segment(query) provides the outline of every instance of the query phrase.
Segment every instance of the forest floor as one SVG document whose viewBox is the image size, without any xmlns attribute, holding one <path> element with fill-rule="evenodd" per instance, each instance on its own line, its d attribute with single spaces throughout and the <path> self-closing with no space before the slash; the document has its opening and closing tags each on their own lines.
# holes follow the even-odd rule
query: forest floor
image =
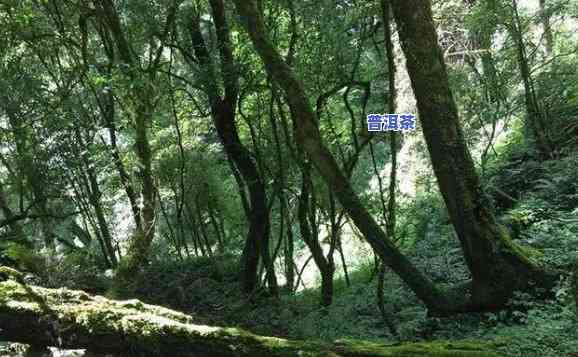
<svg viewBox="0 0 578 357">
<path fill-rule="evenodd" d="M 568 276 L 563 276 L 553 294 L 555 298 L 545 301 L 522 295 L 511 301 L 511 309 L 497 313 L 470 314 L 446 318 L 428 318 L 425 309 L 390 271 L 385 276 L 385 300 L 399 333 L 397 337 L 390 333 L 377 308 L 375 265 L 370 261 L 351 268 L 348 286 L 342 274 L 335 282 L 334 304 L 328 309 L 319 308 L 319 290 L 315 288 L 304 290 L 295 295 L 283 294 L 279 300 L 262 296 L 251 302 L 239 294 L 234 259 L 198 260 L 159 265 L 154 263 L 137 287 L 138 296 L 152 303 L 165 304 L 189 312 L 205 323 L 217 325 L 240 326 L 256 333 L 293 338 L 331 340 L 349 338 L 381 341 L 407 341 L 475 339 L 504 341 L 503 350 L 507 356 L 578 356 L 578 340 L 576 332 L 575 310 Z M 535 251 L 534 258 L 547 266 L 569 272 L 575 259 L 578 240 L 578 155 L 571 155 L 542 163 L 514 154 L 489 169 L 487 186 L 501 191 L 493 197 L 501 219 L 510 229 L 512 237 L 520 244 Z M 469 278 L 452 228 L 441 212 L 440 217 L 421 222 L 423 234 L 408 251 L 413 261 L 440 283 L 456 283 Z M 438 210 L 443 213 L 443 206 L 439 200 Z M 504 201 L 504 194 L 514 199 Z"/>
<path fill-rule="evenodd" d="M 251 301 L 241 294 L 237 276 L 237 257 L 231 256 L 216 258 L 194 258 L 178 261 L 158 257 L 132 287 L 136 293 L 132 296 L 151 304 L 166 306 L 192 315 L 196 323 L 218 326 L 237 326 L 257 334 L 295 339 L 332 341 L 339 339 L 359 339 L 380 342 L 450 340 L 477 340 L 500 341 L 501 351 L 507 356 L 541 357 L 578 356 L 575 313 L 568 276 L 563 276 L 553 294 L 555 298 L 545 301 L 522 295 L 511 302 L 511 309 L 497 313 L 470 314 L 444 318 L 430 318 L 421 304 L 390 271 L 385 274 L 385 301 L 399 334 L 393 336 L 382 319 L 377 306 L 375 266 L 372 261 L 350 267 L 349 285 L 342 273 L 335 281 L 334 304 L 329 308 L 319 308 L 319 289 L 313 287 L 294 294 L 282 293 L 280 297 L 254 296 Z M 487 185 L 497 187 L 502 192 L 494 198 L 502 220 L 510 229 L 512 238 L 529 249 L 536 248 L 535 259 L 549 266 L 567 271 L 576 259 L 575 248 L 578 244 L 578 178 L 578 155 L 570 156 L 539 164 L 531 160 L 514 158 L 494 169 L 500 174 L 491 174 Z M 406 253 L 439 283 L 456 283 L 468 278 L 453 231 L 445 217 L 426 214 L 432 219 L 420 222 L 422 235 L 414 241 Z M 90 272 L 84 269 L 75 276 L 70 274 L 70 270 L 48 284 L 86 290 L 92 293 L 105 294 L 110 282 L 103 275 L 87 276 Z M 503 201 L 504 194 L 515 200 Z M 424 202 L 432 202 L 431 197 L 423 197 Z"/>
</svg>

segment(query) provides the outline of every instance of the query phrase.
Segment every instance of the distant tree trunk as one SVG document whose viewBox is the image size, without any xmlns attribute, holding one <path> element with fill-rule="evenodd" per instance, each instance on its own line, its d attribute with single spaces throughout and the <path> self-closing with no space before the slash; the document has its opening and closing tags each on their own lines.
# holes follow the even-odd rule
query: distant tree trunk
<svg viewBox="0 0 578 357">
<path fill-rule="evenodd" d="M 301 193 L 299 199 L 298 213 L 301 235 L 303 240 L 306 244 L 311 252 L 313 259 L 319 270 L 321 275 L 321 302 L 322 306 L 331 306 L 333 299 L 333 279 L 335 267 L 331 258 L 326 258 L 324 254 L 323 249 L 318 239 L 311 226 L 310 211 L 313 208 L 310 202 L 311 190 L 313 190 L 311 176 L 311 165 L 305 161 L 302 165 L 302 184 Z"/>
<path fill-rule="evenodd" d="M 546 119 L 537 98 L 527 58 L 520 18 L 518 13 L 517 0 L 512 0 L 512 8 L 513 8 L 511 29 L 512 35 L 515 39 L 516 43 L 518 62 L 521 77 L 524 84 L 524 90 L 526 109 L 527 114 L 526 123 L 527 130 L 533 138 L 539 153 L 541 154 L 541 158 L 547 158 L 551 157 L 552 149 L 552 144 L 548 136 L 546 123 Z"/>
<path fill-rule="evenodd" d="M 0 211 L 4 216 L 4 221 L 0 220 L 0 227 L 8 226 L 12 232 L 13 237 L 14 238 L 10 240 L 25 246 L 30 247 L 31 245 L 30 241 L 26 239 L 23 231 L 21 225 L 15 220 L 16 216 L 10 207 L 8 203 L 8 197 L 3 187 L 3 184 L 0 180 Z"/>
<path fill-rule="evenodd" d="M 473 49 L 479 51 L 482 65 L 483 73 L 486 85 L 485 85 L 489 102 L 494 103 L 502 100 L 502 94 L 493 56 L 492 51 L 492 38 L 497 26 L 496 16 L 491 16 L 497 14 L 497 5 L 496 0 L 484 0 L 481 6 L 483 6 L 482 11 L 489 13 L 488 19 L 474 29 L 471 40 Z M 470 9 L 480 1 L 477 0 L 464 0 L 466 6 Z M 475 56 L 472 56 L 472 62 L 475 66 Z"/>
<path fill-rule="evenodd" d="M 170 83 L 169 90 L 171 91 L 170 96 L 171 107 L 173 116 L 175 129 L 179 151 L 179 159 L 180 160 L 178 181 L 179 189 L 178 191 L 174 184 L 171 184 L 174 195 L 176 211 L 176 224 L 178 228 L 177 240 L 180 241 L 180 245 L 184 246 L 187 257 L 191 256 L 190 255 L 189 247 L 185 238 L 184 230 L 183 215 L 184 203 L 186 192 L 186 185 L 185 181 L 187 160 L 186 159 L 186 154 L 183 139 L 182 131 L 179 124 L 179 117 L 177 112 L 175 95 L 172 83 L 172 78 L 169 78 Z M 172 71 L 173 52 L 171 48 L 171 59 L 169 71 Z"/>
<path fill-rule="evenodd" d="M 18 169 L 32 195 L 33 209 L 35 213 L 41 217 L 39 220 L 45 247 L 54 250 L 55 246 L 56 237 L 53 230 L 53 225 L 49 217 L 50 210 L 46 190 L 46 174 L 42 168 L 43 163 L 42 159 L 38 157 L 36 150 L 35 139 L 33 135 L 29 130 L 29 126 L 23 120 L 25 116 L 12 108 L 5 108 L 9 123 L 11 127 L 18 156 Z"/>
<path fill-rule="evenodd" d="M 540 15 L 540 19 L 542 23 L 545 42 L 546 55 L 551 56 L 553 52 L 554 43 L 554 39 L 550 23 L 550 17 L 547 11 L 546 6 L 546 0 L 539 0 Z"/>
<path fill-rule="evenodd" d="M 188 214 L 186 216 L 189 221 L 192 234 L 195 253 L 198 257 L 198 251 L 200 250 L 202 256 L 206 256 L 205 248 L 201 238 L 201 234 L 199 231 L 200 224 L 196 220 L 194 209 L 196 208 L 190 206 L 190 205 L 187 199 L 184 204 Z"/>
<path fill-rule="evenodd" d="M 206 227 L 204 218 L 203 209 L 200 202 L 198 193 L 195 198 L 195 206 L 194 210 L 197 214 L 197 221 L 200 227 L 200 231 L 201 235 L 199 236 L 200 240 L 200 244 L 205 246 L 205 250 L 209 257 L 213 255 L 210 241 Z"/>
<path fill-rule="evenodd" d="M 495 64 L 492 47 L 492 39 L 498 25 L 497 6 L 497 0 L 487 0 L 483 1 L 471 0 L 464 0 L 468 10 L 475 10 L 474 5 L 480 3 L 477 8 L 478 13 L 475 15 L 487 14 L 483 21 L 479 22 L 472 28 L 471 39 L 473 52 L 478 53 L 482 64 L 483 74 L 477 70 L 477 62 L 478 56 L 474 54 L 466 57 L 470 66 L 480 82 L 487 108 L 478 119 L 486 136 L 487 142 L 480 156 L 480 161 L 481 175 L 484 175 L 490 149 L 494 149 L 494 141 L 497 131 L 497 126 L 502 116 L 501 106 L 505 99 L 503 87 L 500 82 Z M 491 115 L 491 131 L 487 132 L 485 128 L 486 123 L 484 118 L 486 113 Z"/>
<path fill-rule="evenodd" d="M 118 51 L 119 59 L 129 68 L 125 73 L 126 79 L 133 83 L 129 97 L 129 113 L 132 117 L 135 128 L 135 151 L 139 164 L 139 174 L 141 182 L 141 197 L 140 220 L 141 226 L 136 231 L 132 238 L 127 252 L 119 269 L 117 276 L 119 281 L 133 278 L 136 271 L 148 260 L 149 250 L 155 235 L 156 188 L 154 182 L 152 164 L 152 153 L 148 137 L 148 128 L 153 120 L 154 106 L 154 82 L 157 68 L 150 68 L 146 73 L 139 68 L 138 62 L 133 56 L 133 51 L 124 32 L 118 13 L 112 0 L 104 0 L 102 1 L 93 1 L 97 13 L 103 24 L 109 31 L 115 46 Z"/>
<path fill-rule="evenodd" d="M 173 225 L 169 216 L 169 213 L 162 200 L 158 189 L 156 193 L 158 199 L 160 211 L 165 221 L 166 227 L 168 230 L 168 235 L 165 234 L 165 237 L 169 237 L 168 238 L 169 243 L 172 243 L 179 259 L 183 262 L 183 258 L 182 249 L 183 247 L 179 238 L 178 234 L 175 229 Z"/>
<path fill-rule="evenodd" d="M 285 189 L 286 185 L 285 170 L 286 162 L 284 161 L 280 137 L 277 124 L 277 119 L 275 116 L 275 103 L 277 99 L 277 93 L 276 88 L 272 87 L 272 94 L 270 104 L 270 108 L 269 119 L 275 144 L 276 156 L 278 167 L 278 184 L 281 188 L 279 192 L 279 212 L 280 226 L 279 235 L 280 239 L 283 243 L 284 253 L 284 263 L 286 283 L 286 290 L 290 292 L 294 291 L 295 278 L 295 274 L 293 257 L 294 253 L 294 247 L 291 218 Z M 287 221 L 285 230 L 285 220 Z"/>
<path fill-rule="evenodd" d="M 575 264 L 574 269 L 572 280 L 575 305 L 575 311 L 577 319 L 578 317 L 578 260 Z"/>
<path fill-rule="evenodd" d="M 451 304 L 436 286 L 424 275 L 398 250 L 364 207 L 331 153 L 323 144 L 316 122 L 316 117 L 306 95 L 302 84 L 296 77 L 293 71 L 283 60 L 281 56 L 269 40 L 263 18 L 255 0 L 233 0 L 256 50 L 264 62 L 267 72 L 285 92 L 285 96 L 296 124 L 295 135 L 298 143 L 309 156 L 311 160 L 329 187 L 335 194 L 342 206 L 346 210 L 372 247 L 387 264 L 405 281 L 421 300 L 434 310 L 445 311 L 452 308 Z"/>
<path fill-rule="evenodd" d="M 88 193 L 88 200 L 93 208 L 95 213 L 102 242 L 102 254 L 110 265 L 109 268 L 116 268 L 118 263 L 114 248 L 113 247 L 113 239 L 108 224 L 101 199 L 102 195 L 95 170 L 93 165 L 87 157 L 87 156 L 90 151 L 81 134 L 80 128 L 76 127 L 75 130 L 76 137 L 80 146 L 83 151 L 81 155 L 88 180 L 88 185 L 87 189 Z"/>
<path fill-rule="evenodd" d="M 384 31 L 386 53 L 388 69 L 388 86 L 389 88 L 387 100 L 388 106 L 388 113 L 396 113 L 396 108 L 397 91 L 396 88 L 396 71 L 394 47 L 392 39 L 391 10 L 390 0 L 380 0 Z M 398 136 L 397 132 L 393 131 L 390 134 L 390 150 L 391 162 L 388 203 L 387 212 L 382 213 L 387 216 L 386 225 L 386 229 L 390 238 L 395 242 L 397 241 L 396 232 L 396 214 L 397 204 L 396 200 L 397 182 L 397 141 Z M 379 270 L 377 291 L 378 307 L 381 313 L 383 320 L 393 335 L 398 335 L 397 329 L 393 321 L 393 317 L 386 311 L 384 293 L 386 264 L 381 261 Z M 382 203 L 385 206 L 383 195 L 383 190 L 380 178 L 380 192 Z M 373 156 L 372 144 L 370 143 L 372 158 L 375 166 L 375 160 Z"/>
<path fill-rule="evenodd" d="M 217 239 L 217 250 L 219 254 L 223 254 L 225 252 L 224 249 L 224 238 L 221 231 L 217 221 L 217 217 L 216 217 L 212 202 L 208 202 L 208 212 L 210 221 L 213 228 L 214 233 Z"/>
<path fill-rule="evenodd" d="M 464 140 L 458 116 L 457 108 L 450 89 L 442 52 L 439 46 L 429 1 L 415 0 L 392 0 L 393 9 L 403 49 L 407 59 L 407 66 L 416 98 L 419 111 L 421 124 L 439 186 L 454 226 L 461 243 L 465 258 L 473 277 L 471 309 L 489 309 L 503 306 L 515 290 L 528 288 L 534 280 L 540 284 L 550 284 L 550 276 L 533 264 L 509 238 L 505 230 L 496 222 L 482 188 L 471 157 Z"/>
<path fill-rule="evenodd" d="M 287 198 L 285 197 L 282 199 L 284 200 L 283 205 L 285 207 L 284 212 L 287 212 L 286 237 L 284 248 L 284 256 L 285 272 L 287 284 L 287 291 L 291 293 L 295 290 L 295 274 L 294 251 L 294 244 L 293 225 L 293 221 Z"/>
<path fill-rule="evenodd" d="M 87 247 L 92 241 L 91 231 L 95 235 L 103 253 L 103 256 L 107 257 L 106 249 L 98 225 L 93 216 L 93 208 L 90 202 L 91 191 L 87 173 L 82 165 L 75 173 L 75 168 L 70 168 L 65 176 L 75 195 L 75 202 L 82 214 L 84 228 L 78 227 L 72 229 L 73 233 L 78 236 L 84 233 L 85 237 L 81 239 Z M 75 148 L 75 156 L 81 156 L 80 151 L 83 149 Z M 78 232 L 81 228 L 84 232 Z"/>
<path fill-rule="evenodd" d="M 116 114 L 113 91 L 111 90 L 102 97 L 101 108 L 102 115 L 105 120 L 105 124 L 108 131 L 110 143 L 110 150 L 113 161 L 123 187 L 128 198 L 136 228 L 139 230 L 142 228 L 140 213 L 140 209 L 138 205 L 138 201 L 137 194 L 134 188 L 129 175 L 123 163 L 117 141 Z"/>
</svg>

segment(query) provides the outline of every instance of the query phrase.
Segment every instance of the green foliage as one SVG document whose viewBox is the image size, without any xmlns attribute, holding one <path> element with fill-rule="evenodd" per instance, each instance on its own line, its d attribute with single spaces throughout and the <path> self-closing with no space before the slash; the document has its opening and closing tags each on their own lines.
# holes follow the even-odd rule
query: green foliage
<svg viewBox="0 0 578 357">
<path fill-rule="evenodd" d="M 239 325 L 261 333 L 322 340 L 361 338 L 376 341 L 481 338 L 503 338 L 509 341 L 503 348 L 507 356 L 567 356 L 578 353 L 571 333 L 575 328 L 568 273 L 578 259 L 578 86 L 575 23 L 578 12 L 576 1 L 554 0 L 545 2 L 555 36 L 554 53 L 545 54 L 540 14 L 520 1 L 522 35 L 536 98 L 548 124 L 546 133 L 556 149 L 551 159 L 538 156 L 527 129 L 527 113 L 517 50 L 512 35 L 511 1 L 435 1 L 432 7 L 464 133 L 498 216 L 514 240 L 540 253 L 533 258 L 564 273 L 550 300 L 544 303 L 527 296 L 518 296 L 507 311 L 442 319 L 429 318 L 425 310 L 392 272 L 386 273 L 385 300 L 399 330 L 398 338 L 389 334 L 376 307 L 375 271 L 372 254 L 344 252 L 350 268 L 351 287 L 340 276 L 335 282 L 335 302 L 331 308 L 319 309 L 317 286 L 277 299 L 260 290 L 248 297 L 239 292 L 239 262 L 248 229 L 247 215 L 240 199 L 250 182 L 238 181 L 210 116 L 215 104 L 208 101 L 207 87 L 224 96 L 219 43 L 208 1 L 179 2 L 174 24 L 168 19 L 170 1 L 113 1 L 122 28 L 111 31 L 100 12 L 81 2 L 9 1 L 0 2 L 0 183 L 5 201 L 0 208 L 0 224 L 10 215 L 24 216 L 18 223 L 29 246 L 13 239 L 17 226 L 3 225 L 0 229 L 0 262 L 33 274 L 47 287 L 67 287 L 101 294 L 112 291 L 191 312 L 197 319 L 221 325 Z M 350 182 L 371 215 L 384 227 L 384 213 L 368 148 L 357 154 L 354 142 L 365 140 L 365 114 L 382 113 L 390 96 L 381 12 L 379 1 L 280 1 L 260 2 L 266 18 L 268 34 L 302 80 L 310 102 L 319 112 L 318 125 L 323 140 L 342 167 L 357 159 Z M 238 22 L 233 5 L 224 0 L 239 81 L 239 101 L 235 103 L 237 131 L 266 185 L 273 252 L 281 229 L 293 233 L 294 258 L 299 262 L 310 253 L 300 237 L 296 211 L 301 187 L 300 154 L 293 135 L 291 112 Z M 460 245 L 433 176 L 425 143 L 418 133 L 401 137 L 399 180 L 411 179 L 412 192 L 397 196 L 396 244 L 404 254 L 442 288 L 470 280 Z M 131 189 L 139 206 L 144 181 L 135 114 L 144 109 L 155 192 L 155 237 L 140 270 L 111 284 L 113 274 L 98 243 L 106 229 L 111 230 L 111 245 L 125 257 L 136 227 L 127 196 Z M 314 213 L 321 239 L 326 237 L 329 189 L 315 170 L 313 174 Z M 397 68 L 398 106 L 416 112 L 398 41 L 394 35 Z M 377 169 L 388 186 L 386 172 L 392 157 L 385 134 L 372 140 Z M 203 67 L 191 42 L 190 23 L 197 14 L 212 68 Z M 116 36 L 122 34 L 129 41 L 134 64 L 121 58 Z M 279 274 L 287 237 L 282 234 L 276 262 Z M 344 245 L 356 239 L 347 224 L 342 229 Z M 193 247 L 201 243 L 213 250 L 214 256 Z M 286 206 L 283 211 L 278 201 L 282 193 Z M 95 212 L 100 203 L 104 218 Z M 48 241 L 57 241 L 54 251 Z"/>
<path fill-rule="evenodd" d="M 21 270 L 36 274 L 43 274 L 45 271 L 45 259 L 28 247 L 14 242 L 8 242 L 0 245 L 0 262 L 5 261 L 10 264 Z"/>
<path fill-rule="evenodd" d="M 103 264 L 102 258 L 84 251 L 71 253 L 59 258 L 54 256 L 53 260 L 46 263 L 46 270 L 41 276 L 43 279 L 42 284 L 47 287 L 51 288 L 66 287 L 72 289 L 82 290 L 94 294 L 104 294 L 110 286 L 110 277 L 106 275 L 102 268 Z"/>
<path fill-rule="evenodd" d="M 135 281 L 135 293 L 151 303 L 162 304 L 182 309 L 198 309 L 206 312 L 221 307 L 231 294 L 235 298 L 240 298 L 238 280 L 238 261 L 234 255 L 200 258 L 188 258 L 182 261 L 165 259 L 152 261 Z"/>
</svg>

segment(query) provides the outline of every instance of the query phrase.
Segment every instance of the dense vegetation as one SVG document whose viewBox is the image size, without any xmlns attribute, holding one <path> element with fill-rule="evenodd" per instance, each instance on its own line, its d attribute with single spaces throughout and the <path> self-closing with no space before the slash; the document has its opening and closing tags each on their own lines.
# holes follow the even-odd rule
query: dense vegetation
<svg viewBox="0 0 578 357">
<path fill-rule="evenodd" d="M 46 347 L 89 349 L 87 353 L 116 353 L 159 356 L 211 352 L 215 355 L 351 355 L 578 356 L 577 319 L 578 275 L 578 0 L 375 0 L 371 1 L 225 0 L 0 0 L 0 355 L 47 355 Z M 367 116 L 374 113 L 415 113 L 418 119 L 416 131 L 368 132 Z M 182 334 L 201 325 L 242 328 L 212 329 L 211 342 Z M 140 314 L 157 314 L 150 324 L 135 319 L 127 331 L 114 320 Z M 175 333 L 156 330 L 163 319 L 190 324 Z M 136 302 L 118 303 L 92 295 L 165 306 L 188 315 Z M 378 345 L 404 343 L 378 352 Z M 281 353 L 271 347 L 270 341 L 284 345 Z M 178 349 L 166 351 L 173 337 Z M 119 342 L 113 337 L 123 333 L 130 337 Z"/>
</svg>

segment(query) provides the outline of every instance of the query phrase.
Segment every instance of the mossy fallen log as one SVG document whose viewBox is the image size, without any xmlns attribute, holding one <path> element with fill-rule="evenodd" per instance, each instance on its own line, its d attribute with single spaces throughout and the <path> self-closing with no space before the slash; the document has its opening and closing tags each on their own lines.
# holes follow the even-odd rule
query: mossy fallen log
<svg viewBox="0 0 578 357">
<path fill-rule="evenodd" d="M 123 356 L 169 356 L 173 357 L 230 356 L 274 357 L 279 356 L 330 356 L 334 357 L 395 356 L 417 356 L 490 357 L 499 356 L 490 343 L 466 342 L 438 342 L 386 345 L 360 341 L 337 342 L 332 344 L 319 342 L 287 340 L 279 338 L 259 336 L 239 329 L 204 326 L 195 324 L 190 316 L 164 308 L 145 304 L 137 300 L 116 301 L 78 291 L 63 289 L 49 289 L 25 285 L 18 276 L 8 280 L 4 271 L 0 270 L 0 340 L 12 341 L 39 346 L 50 346 L 73 349 L 82 348 L 92 352 L 113 354 Z"/>
</svg>

